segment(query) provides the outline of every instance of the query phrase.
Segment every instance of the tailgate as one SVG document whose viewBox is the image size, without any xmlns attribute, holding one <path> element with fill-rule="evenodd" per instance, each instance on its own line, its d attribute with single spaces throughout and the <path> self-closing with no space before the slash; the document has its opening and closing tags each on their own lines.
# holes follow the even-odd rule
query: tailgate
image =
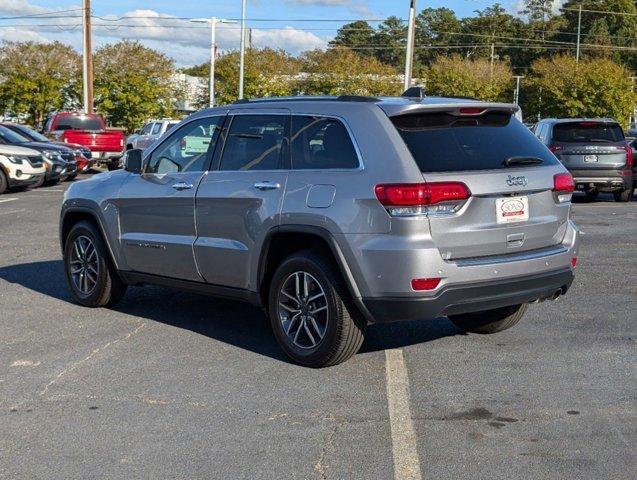
<svg viewBox="0 0 637 480">
<path fill-rule="evenodd" d="M 428 217 L 431 234 L 443 258 L 448 259 L 501 255 L 549 247 L 560 243 L 565 234 L 571 201 L 558 201 L 554 191 L 554 175 L 566 173 L 555 157 L 531 132 L 507 111 L 495 109 L 491 110 L 474 107 L 465 111 L 429 112 L 423 111 L 396 116 L 392 120 L 419 167 L 427 184 L 438 182 L 463 182 L 472 194 L 458 209 L 450 212 L 443 209 L 429 210 Z"/>
<path fill-rule="evenodd" d="M 70 143 L 78 143 L 88 147 L 95 152 L 118 152 L 123 150 L 124 144 L 124 136 L 122 132 L 116 130 L 112 131 L 91 132 L 87 131 L 68 130 L 63 133 L 63 138 Z"/>
</svg>

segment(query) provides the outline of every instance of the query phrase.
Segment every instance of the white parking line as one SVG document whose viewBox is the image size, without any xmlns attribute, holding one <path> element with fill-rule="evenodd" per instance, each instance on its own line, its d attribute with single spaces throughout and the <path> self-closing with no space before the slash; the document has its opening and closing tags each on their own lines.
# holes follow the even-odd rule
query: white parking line
<svg viewBox="0 0 637 480">
<path fill-rule="evenodd" d="M 386 357 L 386 379 L 389 415 L 390 421 L 394 467 L 394 479 L 399 480 L 422 480 L 417 447 L 417 439 L 411 416 L 409 386 L 409 381 L 402 349 L 391 349 L 385 351 Z"/>
<path fill-rule="evenodd" d="M 18 198 L 14 198 L 16 197 L 12 198 L 0 199 L 0 203 L 4 203 L 9 202 L 16 200 L 18 200 Z"/>
</svg>

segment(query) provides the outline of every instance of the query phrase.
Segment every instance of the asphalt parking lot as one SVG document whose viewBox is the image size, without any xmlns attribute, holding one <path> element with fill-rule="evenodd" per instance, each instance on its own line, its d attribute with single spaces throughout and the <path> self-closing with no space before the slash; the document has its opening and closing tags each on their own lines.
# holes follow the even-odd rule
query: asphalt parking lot
<svg viewBox="0 0 637 480">
<path fill-rule="evenodd" d="M 372 326 L 360 353 L 341 366 L 316 371 L 291 364 L 276 345 L 262 312 L 250 306 L 156 288 L 130 288 L 123 302 L 114 309 L 89 310 L 72 304 L 66 289 L 58 241 L 58 215 L 65 184 L 0 196 L 0 478 L 43 478 L 359 479 L 425 478 L 448 479 L 634 479 L 637 463 L 637 201 L 619 205 L 603 194 L 596 203 L 577 202 L 572 210 L 584 233 L 575 284 L 566 297 L 532 306 L 518 327 L 492 336 L 461 335 L 447 319 Z"/>
</svg>

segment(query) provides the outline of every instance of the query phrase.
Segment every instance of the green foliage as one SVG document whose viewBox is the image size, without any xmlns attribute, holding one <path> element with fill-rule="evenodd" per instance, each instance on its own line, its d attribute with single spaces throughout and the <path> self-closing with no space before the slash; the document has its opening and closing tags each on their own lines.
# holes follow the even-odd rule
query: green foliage
<svg viewBox="0 0 637 480">
<path fill-rule="evenodd" d="M 335 37 L 328 43 L 332 47 L 345 47 L 359 51 L 360 55 L 371 56 L 375 55 L 375 50 L 371 47 L 377 44 L 377 31 L 366 22 L 361 20 L 346 24 L 339 29 Z"/>
<path fill-rule="evenodd" d="M 447 57 L 440 57 L 420 74 L 426 79 L 426 92 L 431 95 L 452 96 L 465 96 L 487 101 L 511 101 L 513 88 L 512 79 L 512 74 L 507 63 L 500 61 L 492 63 L 488 60 L 480 58 L 474 59 L 467 59 L 457 55 Z"/>
<path fill-rule="evenodd" d="M 427 65 L 433 61 L 444 51 L 433 48 L 425 48 L 438 46 L 457 45 L 462 26 L 460 22 L 453 11 L 444 7 L 440 8 L 425 8 L 416 18 L 416 24 L 415 43 L 417 47 L 416 54 L 416 59 L 419 64 Z"/>
<path fill-rule="evenodd" d="M 94 69 L 95 73 L 94 90 L 96 110 L 105 115 L 113 126 L 123 127 L 129 132 L 138 128 L 149 118 L 171 116 L 173 100 L 177 94 L 171 77 L 174 71 L 173 61 L 163 54 L 144 46 L 136 41 L 124 40 L 117 43 L 104 46 L 96 51 L 94 57 Z"/>
<path fill-rule="evenodd" d="M 393 68 L 380 62 L 374 58 L 361 56 L 347 48 L 332 48 L 325 51 L 321 50 L 316 50 L 303 54 L 301 58 L 304 75 L 297 83 L 298 92 L 309 95 L 394 95 L 399 93 L 401 89 L 401 83 Z"/>
<path fill-rule="evenodd" d="M 44 44 L 32 42 L 6 42 L 0 49 L 0 110 L 9 111 L 15 114 L 26 114 L 30 123 L 35 125 L 43 119 L 50 111 L 72 106 L 73 100 L 79 98 L 78 88 L 81 91 L 81 81 L 80 77 L 81 61 L 77 53 L 70 47 L 58 42 Z"/>
<path fill-rule="evenodd" d="M 525 88 L 528 92 L 528 100 L 524 107 L 525 113 L 530 116 L 547 117 L 611 117 L 623 124 L 627 124 L 629 115 L 635 103 L 635 96 L 632 91 L 632 84 L 629 73 L 625 68 L 608 59 L 580 59 L 579 65 L 572 56 L 555 56 L 550 58 L 537 60 L 532 66 L 531 75 L 525 81 Z"/>
</svg>

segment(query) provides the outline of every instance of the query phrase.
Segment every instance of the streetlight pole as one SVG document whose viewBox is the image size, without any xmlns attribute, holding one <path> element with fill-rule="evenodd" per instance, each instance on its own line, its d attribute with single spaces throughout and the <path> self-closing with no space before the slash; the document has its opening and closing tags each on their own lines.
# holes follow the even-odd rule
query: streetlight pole
<svg viewBox="0 0 637 480">
<path fill-rule="evenodd" d="M 215 66 L 217 49 L 216 38 L 216 27 L 217 23 L 236 23 L 236 21 L 223 19 L 219 19 L 215 17 L 211 17 L 210 19 L 194 19 L 190 22 L 201 23 L 210 23 L 211 27 L 210 56 L 209 88 L 209 106 L 214 108 L 215 102 Z"/>
<path fill-rule="evenodd" d="M 413 75 L 413 62 L 414 48 L 415 26 L 415 16 L 416 0 L 410 0 L 410 6 L 408 26 L 407 46 L 406 51 L 405 67 L 404 90 L 406 90 L 411 86 L 411 82 Z"/>
<path fill-rule="evenodd" d="M 91 9 L 90 0 L 83 0 L 83 109 L 86 114 L 93 112 L 94 105 L 93 96 L 93 68 L 91 32 Z"/>
<path fill-rule="evenodd" d="M 519 105 L 519 98 L 520 84 L 520 80 L 525 76 L 517 75 L 513 77 L 516 79 L 516 86 L 514 96 L 514 103 L 515 105 Z"/>
<path fill-rule="evenodd" d="M 579 61 L 580 53 L 580 46 L 581 24 L 582 6 L 581 4 L 579 5 L 578 20 L 577 37 L 576 58 L 576 63 L 580 62 Z"/>
<path fill-rule="evenodd" d="M 245 47 L 245 43 L 246 5 L 246 0 L 242 0 L 241 25 L 240 55 L 239 78 L 239 84 L 238 99 L 243 99 L 244 95 L 244 67 Z"/>
</svg>

